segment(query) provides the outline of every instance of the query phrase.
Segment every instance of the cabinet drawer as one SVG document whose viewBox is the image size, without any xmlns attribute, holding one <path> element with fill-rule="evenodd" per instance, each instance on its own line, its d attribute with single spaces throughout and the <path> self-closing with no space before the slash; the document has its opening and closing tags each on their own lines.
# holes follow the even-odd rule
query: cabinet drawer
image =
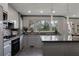
<svg viewBox="0 0 79 59">
<path fill-rule="evenodd" d="M 6 45 L 4 48 L 4 56 L 11 55 L 11 46 L 10 45 Z"/>
<path fill-rule="evenodd" d="M 4 42 L 4 46 L 9 45 L 7 44 L 11 44 L 11 40 Z"/>
<path fill-rule="evenodd" d="M 74 36 L 71 38 L 75 41 L 79 41 L 79 36 Z"/>
<path fill-rule="evenodd" d="M 39 37 L 40 39 L 40 35 L 29 35 L 28 38 L 38 38 Z"/>
</svg>

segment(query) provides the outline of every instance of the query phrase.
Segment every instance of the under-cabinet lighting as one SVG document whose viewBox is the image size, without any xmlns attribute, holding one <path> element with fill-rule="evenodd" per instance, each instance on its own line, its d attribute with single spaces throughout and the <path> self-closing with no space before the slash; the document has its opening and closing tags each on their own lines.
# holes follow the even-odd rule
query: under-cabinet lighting
<svg viewBox="0 0 79 59">
<path fill-rule="evenodd" d="M 76 17 L 75 13 L 74 15 L 71 16 Z"/>
</svg>

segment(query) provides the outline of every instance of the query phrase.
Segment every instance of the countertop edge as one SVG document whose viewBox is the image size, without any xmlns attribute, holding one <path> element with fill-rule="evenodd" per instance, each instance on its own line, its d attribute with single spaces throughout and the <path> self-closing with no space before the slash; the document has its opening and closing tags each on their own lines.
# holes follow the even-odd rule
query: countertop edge
<svg viewBox="0 0 79 59">
<path fill-rule="evenodd" d="M 78 42 L 79 44 L 79 41 L 41 41 L 44 43 L 63 43 L 70 42 L 68 43 L 73 42 Z"/>
<path fill-rule="evenodd" d="M 20 35 L 18 35 L 13 37 L 12 37 L 7 40 L 6 40 L 2 42 L 6 42 L 10 40 L 12 40 L 10 41 L 17 39 L 15 38 L 20 38 Z"/>
</svg>

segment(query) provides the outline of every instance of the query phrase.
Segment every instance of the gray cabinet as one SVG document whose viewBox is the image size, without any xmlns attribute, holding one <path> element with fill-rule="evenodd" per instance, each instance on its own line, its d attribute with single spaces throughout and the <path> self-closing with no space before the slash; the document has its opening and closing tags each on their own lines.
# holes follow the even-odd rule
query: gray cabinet
<svg viewBox="0 0 79 59">
<path fill-rule="evenodd" d="M 23 35 L 21 35 L 20 38 L 20 50 L 22 50 L 23 46 L 24 42 L 23 44 Z"/>
<path fill-rule="evenodd" d="M 68 43 L 64 45 L 64 55 L 69 56 L 79 56 L 79 43 L 73 43 L 75 42 L 72 43 Z"/>
<path fill-rule="evenodd" d="M 43 55 L 46 56 L 79 56 L 79 42 L 56 42 L 58 43 L 54 42 L 50 42 L 52 43 L 44 43 L 43 46 Z"/>
<path fill-rule="evenodd" d="M 46 56 L 63 56 L 64 54 L 64 45 L 63 45 L 60 43 L 54 43 L 56 44 L 52 43 L 54 44 L 50 43 L 46 43 L 45 45 L 44 43 L 43 50 L 43 55 Z"/>
<path fill-rule="evenodd" d="M 28 38 L 28 46 L 34 45 L 32 46 L 37 47 L 38 47 L 38 48 L 42 46 L 41 38 L 40 35 L 29 35 Z"/>
</svg>

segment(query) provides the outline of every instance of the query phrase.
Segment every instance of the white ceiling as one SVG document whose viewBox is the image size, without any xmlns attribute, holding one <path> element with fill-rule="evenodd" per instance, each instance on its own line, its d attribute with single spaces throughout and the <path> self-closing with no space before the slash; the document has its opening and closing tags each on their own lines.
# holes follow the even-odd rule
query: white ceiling
<svg viewBox="0 0 79 59">
<path fill-rule="evenodd" d="M 22 14 L 25 15 L 40 15 L 41 13 L 40 12 L 41 10 L 44 11 L 42 15 L 50 15 L 51 14 L 51 10 L 55 10 L 56 12 L 53 14 L 58 15 L 70 15 L 70 16 L 74 15 L 79 16 L 79 4 L 77 3 L 73 3 L 69 4 L 65 3 L 11 3 L 8 5 L 11 5 L 18 11 Z M 30 14 L 26 11 L 30 10 L 32 12 Z"/>
</svg>

